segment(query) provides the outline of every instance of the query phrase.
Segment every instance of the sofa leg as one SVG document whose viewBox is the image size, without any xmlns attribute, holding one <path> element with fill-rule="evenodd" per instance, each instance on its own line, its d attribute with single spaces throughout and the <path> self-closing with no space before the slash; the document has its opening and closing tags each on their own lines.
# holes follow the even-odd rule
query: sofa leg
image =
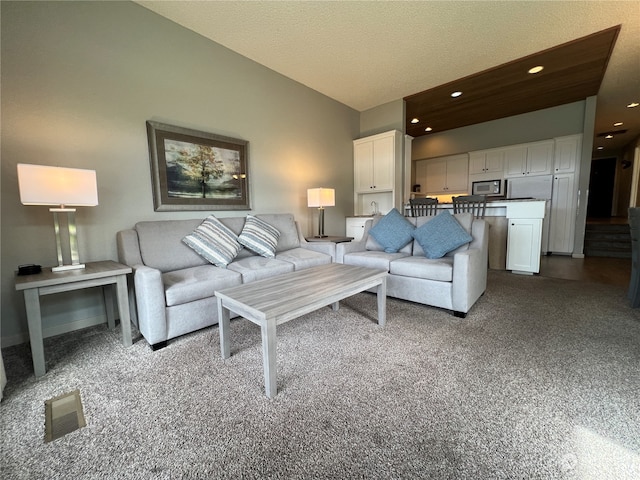
<svg viewBox="0 0 640 480">
<path fill-rule="evenodd" d="M 464 312 L 454 311 L 454 316 L 458 318 L 466 318 L 467 314 L 467 313 Z"/>
<path fill-rule="evenodd" d="M 167 346 L 167 342 L 166 340 L 154 344 L 152 345 L 151 346 L 152 351 L 156 351 L 163 348 Z"/>
</svg>

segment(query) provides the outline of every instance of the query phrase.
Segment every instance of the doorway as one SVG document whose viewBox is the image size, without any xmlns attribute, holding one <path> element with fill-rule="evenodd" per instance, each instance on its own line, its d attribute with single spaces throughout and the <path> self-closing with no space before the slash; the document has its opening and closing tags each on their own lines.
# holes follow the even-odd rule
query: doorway
<svg viewBox="0 0 640 480">
<path fill-rule="evenodd" d="M 587 217 L 594 218 L 610 218 L 612 212 L 615 175 L 617 158 L 605 158 L 603 159 L 596 159 L 592 160 L 589 186 L 589 193 L 587 207 Z"/>
</svg>

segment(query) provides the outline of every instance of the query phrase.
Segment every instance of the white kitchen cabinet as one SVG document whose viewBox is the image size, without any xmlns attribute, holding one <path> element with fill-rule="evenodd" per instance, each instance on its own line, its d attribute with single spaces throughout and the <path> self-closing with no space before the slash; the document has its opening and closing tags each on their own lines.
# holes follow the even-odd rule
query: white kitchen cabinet
<svg viewBox="0 0 640 480">
<path fill-rule="evenodd" d="M 523 144 L 505 148 L 505 162 L 504 175 L 507 178 L 520 177 L 530 175 L 543 175 L 552 173 L 554 145 L 554 140 L 545 140 L 545 141 Z"/>
<path fill-rule="evenodd" d="M 392 190 L 394 186 L 394 168 L 396 159 L 394 155 L 395 140 L 394 135 L 388 135 L 380 136 L 370 139 L 361 139 L 354 141 L 354 168 L 355 190 L 361 193 L 368 193 L 374 190 L 379 191 Z"/>
<path fill-rule="evenodd" d="M 555 138 L 554 167 L 554 173 L 571 173 L 575 172 L 580 156 L 582 140 L 582 134 Z"/>
<path fill-rule="evenodd" d="M 551 203 L 549 229 L 549 243 L 548 252 L 569 254 L 573 253 L 574 246 L 577 205 L 577 188 L 576 184 L 579 170 L 579 161 L 581 156 L 582 134 L 555 138 L 554 167 L 553 187 Z"/>
<path fill-rule="evenodd" d="M 466 193 L 468 185 L 468 164 L 469 160 L 467 154 L 417 161 L 416 163 L 416 182 L 424 185 L 425 187 L 423 191 L 427 194 L 458 193 Z"/>
<path fill-rule="evenodd" d="M 555 253 L 565 253 L 569 254 L 573 252 L 577 204 L 577 195 L 575 189 L 575 173 L 562 173 L 554 175 L 550 214 L 548 251 Z"/>
<path fill-rule="evenodd" d="M 504 168 L 504 149 L 493 149 L 489 150 L 470 152 L 469 163 L 469 175 L 495 174 L 496 179 L 501 178 Z"/>
<path fill-rule="evenodd" d="M 507 255 L 507 262 L 506 269 L 516 273 L 524 273 L 528 274 L 539 273 L 542 230 L 542 219 L 533 218 L 523 219 L 514 218 L 508 220 Z"/>
<path fill-rule="evenodd" d="M 395 207 L 401 210 L 402 204 L 402 166 L 403 162 L 402 153 L 402 132 L 395 130 L 360 139 L 354 140 L 354 215 L 369 214 L 364 208 L 368 209 L 371 202 L 376 202 L 382 210 L 382 205 L 390 205 L 389 209 Z"/>
<path fill-rule="evenodd" d="M 354 241 L 357 241 L 361 240 L 363 235 L 366 221 L 371 219 L 374 217 L 346 217 L 346 236 L 353 237 Z"/>
</svg>

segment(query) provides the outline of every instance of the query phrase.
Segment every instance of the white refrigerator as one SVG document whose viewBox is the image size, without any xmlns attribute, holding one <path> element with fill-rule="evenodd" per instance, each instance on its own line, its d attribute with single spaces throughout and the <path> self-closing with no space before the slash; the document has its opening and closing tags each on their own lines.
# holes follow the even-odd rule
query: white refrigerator
<svg viewBox="0 0 640 480">
<path fill-rule="evenodd" d="M 548 251 L 550 212 L 551 204 L 553 181 L 553 175 L 539 175 L 527 177 L 507 179 L 506 196 L 506 200 L 530 199 L 546 200 L 545 210 L 545 214 L 542 225 L 542 236 L 541 253 L 545 255 Z"/>
</svg>

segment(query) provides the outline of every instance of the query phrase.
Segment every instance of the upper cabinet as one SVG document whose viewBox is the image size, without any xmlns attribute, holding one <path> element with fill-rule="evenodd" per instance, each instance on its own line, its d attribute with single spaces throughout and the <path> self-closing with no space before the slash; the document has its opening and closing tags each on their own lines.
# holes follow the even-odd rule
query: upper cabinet
<svg viewBox="0 0 640 480">
<path fill-rule="evenodd" d="M 452 156 L 426 160 L 417 161 L 415 166 L 416 168 L 416 182 L 425 186 L 422 190 L 427 194 L 458 193 L 463 193 L 467 191 L 468 179 L 468 170 L 469 158 L 467 154 Z"/>
<path fill-rule="evenodd" d="M 555 138 L 555 152 L 554 173 L 572 173 L 576 171 L 576 166 L 580 155 L 582 138 L 581 134 Z"/>
<path fill-rule="evenodd" d="M 402 132 L 395 130 L 355 140 L 354 141 L 354 215 L 370 214 L 371 205 L 374 201 L 381 213 L 385 213 L 395 207 L 401 210 L 402 206 L 402 189 L 403 179 L 401 174 L 402 170 Z"/>
<path fill-rule="evenodd" d="M 554 146 L 554 140 L 543 141 L 513 146 L 504 149 L 505 156 L 504 161 L 504 174 L 505 178 L 521 177 L 531 175 L 543 175 L 552 173 Z"/>
<path fill-rule="evenodd" d="M 356 192 L 365 193 L 370 193 L 374 191 L 394 190 L 394 175 L 396 159 L 394 153 L 396 140 L 394 135 L 381 135 L 383 134 L 363 139 L 354 140 L 354 170 L 355 188 Z"/>
<path fill-rule="evenodd" d="M 504 158 L 505 154 L 504 149 L 493 149 L 495 150 L 490 150 L 471 152 L 469 158 L 469 175 L 494 174 L 501 178 L 504 168 Z"/>
</svg>

